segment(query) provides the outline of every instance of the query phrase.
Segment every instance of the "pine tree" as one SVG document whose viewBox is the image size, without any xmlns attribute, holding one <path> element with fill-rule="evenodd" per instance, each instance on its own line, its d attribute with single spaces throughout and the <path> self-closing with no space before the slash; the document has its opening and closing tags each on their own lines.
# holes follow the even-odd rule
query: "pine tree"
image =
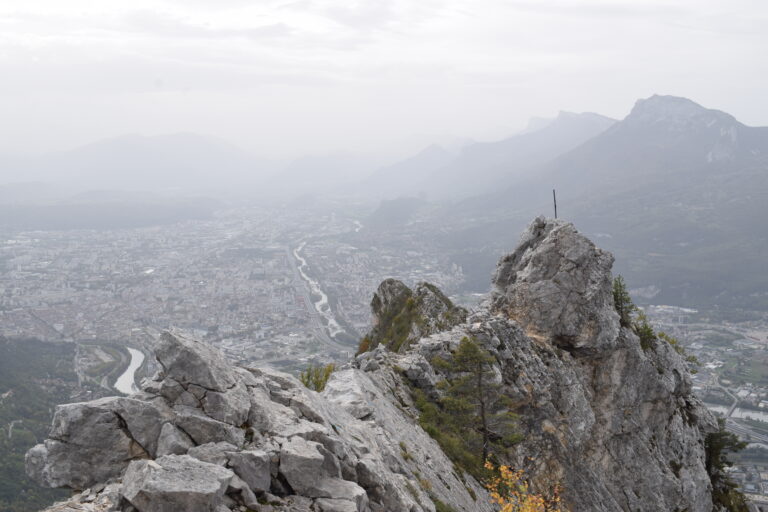
<svg viewBox="0 0 768 512">
<path fill-rule="evenodd" d="M 475 342 L 466 337 L 461 340 L 458 348 L 449 361 L 437 359 L 433 362 L 452 376 L 442 384 L 446 394 L 441 402 L 447 427 L 455 432 L 465 443 L 480 465 L 484 464 L 494 449 L 502 450 L 520 440 L 515 428 L 516 416 L 509 411 L 510 401 L 501 391 L 501 386 L 493 369 L 494 357 Z"/>
<path fill-rule="evenodd" d="M 621 275 L 618 275 L 613 281 L 613 296 L 615 308 L 620 318 L 620 323 L 622 327 L 630 327 L 632 324 L 632 316 L 637 310 L 626 287 L 625 281 Z"/>
<path fill-rule="evenodd" d="M 738 485 L 727 475 L 726 468 L 733 464 L 728 455 L 742 450 L 747 446 L 746 442 L 740 441 L 736 435 L 727 431 L 725 427 L 726 423 L 725 419 L 719 417 L 718 422 L 719 430 L 706 435 L 705 442 L 705 465 L 712 482 L 712 492 L 713 502 L 723 510 L 730 512 L 749 512 L 745 496 L 738 489 Z"/>
</svg>

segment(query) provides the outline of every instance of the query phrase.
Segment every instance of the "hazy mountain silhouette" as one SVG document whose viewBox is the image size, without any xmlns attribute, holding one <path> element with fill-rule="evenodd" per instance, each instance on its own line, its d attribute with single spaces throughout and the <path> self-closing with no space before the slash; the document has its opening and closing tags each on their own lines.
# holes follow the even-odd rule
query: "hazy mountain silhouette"
<svg viewBox="0 0 768 512">
<path fill-rule="evenodd" d="M 504 234 L 517 230 L 534 213 L 552 214 L 552 188 L 557 188 L 560 215 L 601 240 L 601 244 L 616 253 L 618 270 L 626 274 L 633 286 L 654 286 L 661 290 L 652 300 L 692 304 L 742 304 L 758 301 L 768 305 L 768 275 L 763 271 L 768 245 L 768 128 L 750 128 L 726 113 L 705 108 L 683 97 L 654 96 L 638 101 L 628 116 L 601 134 L 541 166 L 506 189 L 469 199 L 453 209 L 464 218 L 475 218 L 477 223 L 452 234 L 451 244 L 460 245 L 471 229 L 473 238 L 505 240 Z"/>
<path fill-rule="evenodd" d="M 533 171 L 536 166 L 572 149 L 610 127 L 616 121 L 600 115 L 591 113 L 578 114 L 562 112 L 554 120 L 534 119 L 526 130 L 521 133 L 499 141 L 467 145 L 457 156 L 447 161 L 447 153 L 432 147 L 409 159 L 379 171 L 373 184 L 380 190 L 385 190 L 393 196 L 427 192 L 430 198 L 460 198 L 495 190 L 509 184 Z"/>
<path fill-rule="evenodd" d="M 257 158 L 234 146 L 217 138 L 190 133 L 154 136 L 126 135 L 99 141 L 70 150 L 52 153 L 36 158 L 16 159 L 0 168 L 0 179 L 4 182 L 35 181 L 60 183 L 79 190 L 98 189 L 142 190 L 174 189 L 196 192 L 230 188 L 234 184 L 252 183 L 263 178 L 274 167 L 271 163 Z"/>
<path fill-rule="evenodd" d="M 430 145 L 415 155 L 399 162 L 380 168 L 363 182 L 364 188 L 377 197 L 394 197 L 407 191 L 414 193 L 427 192 L 431 188 L 428 184 L 428 179 L 434 171 L 447 165 L 456 157 L 455 153 L 447 150 L 439 145 Z M 424 187 L 420 190 L 414 190 L 414 185 Z"/>
</svg>

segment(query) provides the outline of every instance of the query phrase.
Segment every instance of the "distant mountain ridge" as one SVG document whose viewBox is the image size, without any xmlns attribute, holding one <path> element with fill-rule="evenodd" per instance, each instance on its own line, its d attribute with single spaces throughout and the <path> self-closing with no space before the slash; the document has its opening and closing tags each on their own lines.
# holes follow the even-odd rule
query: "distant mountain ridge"
<svg viewBox="0 0 768 512">
<path fill-rule="evenodd" d="M 768 306 L 768 277 L 761 269 L 768 246 L 768 162 L 768 128 L 746 126 L 727 113 L 706 108 L 686 98 L 655 95 L 637 102 L 627 117 L 581 145 L 541 165 L 521 179 L 488 194 L 478 195 L 442 212 L 456 221 L 439 220 L 441 224 L 453 222 L 466 232 L 451 234 L 452 247 L 463 247 L 463 239 L 471 237 L 475 245 L 511 244 L 508 233 L 522 227 L 530 215 L 552 212 L 552 189 L 557 188 L 559 214 L 579 224 L 586 232 L 602 237 L 604 245 L 618 255 L 619 269 L 635 287 L 654 286 L 661 290 L 653 301 L 680 305 L 759 307 Z M 490 269 L 476 270 L 478 287 Z"/>
<path fill-rule="evenodd" d="M 423 192 L 433 199 L 450 199 L 463 198 L 497 189 L 527 175 L 535 166 L 544 163 L 573 148 L 608 129 L 616 121 L 598 114 L 561 112 L 554 120 L 536 120 L 522 133 L 494 142 L 477 143 L 466 146 L 459 154 L 452 158 L 447 152 L 438 148 L 427 148 L 417 155 L 379 171 L 371 184 L 393 197 Z"/>
<path fill-rule="evenodd" d="M 195 192 L 209 191 L 213 188 L 227 188 L 232 181 L 255 183 L 274 170 L 274 163 L 256 157 L 237 147 L 217 138 L 193 133 L 177 133 L 165 135 L 149 136 L 133 134 L 105 139 L 69 150 L 50 153 L 41 157 L 18 158 L 0 167 L 0 181 L 8 183 L 38 181 L 75 187 L 79 190 L 98 189 L 141 190 L 182 189 Z"/>
</svg>

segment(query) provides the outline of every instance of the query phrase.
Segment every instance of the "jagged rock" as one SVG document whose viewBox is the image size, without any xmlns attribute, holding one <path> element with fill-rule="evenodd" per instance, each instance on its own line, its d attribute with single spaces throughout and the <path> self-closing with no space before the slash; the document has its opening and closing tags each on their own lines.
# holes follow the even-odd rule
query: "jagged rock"
<svg viewBox="0 0 768 512">
<path fill-rule="evenodd" d="M 28 456 L 28 470 L 31 477 L 51 487 L 67 486 L 76 489 L 82 489 L 119 475 L 132 459 L 147 458 L 155 454 L 159 434 L 164 418 L 154 405 L 131 398 L 111 397 L 84 403 L 65 404 L 57 407 L 48 440 L 32 449 Z"/>
<path fill-rule="evenodd" d="M 215 419 L 238 427 L 246 423 L 250 407 L 250 396 L 246 387 L 243 383 L 238 382 L 230 389 L 223 393 L 212 391 L 207 391 L 201 400 L 203 410 L 210 416 Z"/>
<path fill-rule="evenodd" d="M 207 416 L 201 411 L 192 407 L 186 406 L 175 406 L 173 410 L 175 414 L 174 421 L 175 425 L 190 437 L 196 445 L 214 442 L 226 442 L 240 447 L 244 442 L 245 434 L 243 430 L 226 423 L 221 422 Z"/>
<path fill-rule="evenodd" d="M 221 503 L 226 489 L 233 476 L 231 471 L 220 466 L 200 461 L 187 455 L 167 455 L 152 461 L 135 461 L 130 464 L 123 478 L 123 496 L 141 512 L 210 512 Z"/>
<path fill-rule="evenodd" d="M 343 500 L 322 498 L 315 500 L 314 505 L 318 512 L 358 512 L 358 507 L 354 502 Z"/>
<path fill-rule="evenodd" d="M 369 402 L 370 398 L 364 394 L 359 384 L 353 381 L 359 378 L 359 372 L 352 369 L 336 371 L 333 379 L 330 379 L 323 391 L 323 395 L 329 400 L 339 405 L 355 418 L 362 419 L 370 417 L 375 410 Z"/>
<path fill-rule="evenodd" d="M 493 278 L 494 310 L 504 312 L 521 325 L 530 336 L 547 339 L 557 346 L 569 349 L 589 348 L 602 349 L 611 347 L 618 337 L 619 320 L 613 305 L 611 269 L 614 256 L 596 247 L 569 223 L 539 217 L 528 227 L 515 251 L 500 260 Z"/>
<path fill-rule="evenodd" d="M 271 481 L 271 460 L 269 454 L 262 450 L 247 450 L 240 452 L 231 452 L 227 453 L 230 468 L 248 485 L 250 489 L 256 492 L 265 492 L 269 490 Z"/>
<path fill-rule="evenodd" d="M 158 440 L 157 456 L 170 455 L 181 455 L 187 453 L 194 445 L 193 441 L 184 433 L 170 423 L 165 423 L 162 427 Z"/>
<path fill-rule="evenodd" d="M 188 451 L 188 455 L 202 461 L 223 466 L 227 464 L 228 460 L 227 452 L 237 450 L 237 447 L 229 443 L 223 442 L 217 442 L 215 443 L 208 443 L 198 446 L 192 448 Z"/>
<path fill-rule="evenodd" d="M 246 507 L 257 510 L 261 509 L 258 499 L 247 483 L 235 474 L 230 481 L 227 490 L 227 495 L 232 496 L 236 496 L 236 500 Z"/>
<path fill-rule="evenodd" d="M 202 342 L 189 338 L 177 333 L 164 332 L 155 348 L 155 355 L 163 370 L 165 376 L 172 379 L 186 389 L 190 383 L 212 391 L 225 392 L 236 384 L 233 368 L 223 357 L 221 353 Z"/>
<path fill-rule="evenodd" d="M 309 491 L 308 495 L 319 498 L 331 498 L 333 502 L 346 501 L 354 505 L 356 512 L 362 512 L 366 510 L 368 506 L 368 500 L 366 492 L 362 487 L 353 482 L 340 479 L 327 478 L 319 481 Z"/>
<path fill-rule="evenodd" d="M 389 349 L 396 352 L 402 352 L 422 337 L 444 330 L 461 323 L 466 319 L 467 311 L 463 308 L 456 306 L 435 286 L 425 282 L 419 283 L 413 291 L 400 281 L 393 279 L 387 279 L 381 283 L 373 297 L 371 304 L 373 319 L 373 327 L 365 338 L 365 350 L 375 349 L 379 344 L 383 344 Z"/>
<path fill-rule="evenodd" d="M 330 454 L 320 443 L 308 441 L 299 436 L 295 436 L 282 445 L 280 455 L 280 472 L 295 491 L 302 495 L 313 497 L 310 493 L 317 485 L 318 481 L 328 478 L 340 478 L 340 467 Z"/>
</svg>

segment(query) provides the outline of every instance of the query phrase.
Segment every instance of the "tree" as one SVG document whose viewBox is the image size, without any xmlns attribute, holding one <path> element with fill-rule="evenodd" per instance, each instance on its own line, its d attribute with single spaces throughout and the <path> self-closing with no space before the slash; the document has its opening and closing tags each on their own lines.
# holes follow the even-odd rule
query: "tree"
<svg viewBox="0 0 768 512">
<path fill-rule="evenodd" d="M 657 338 L 656 333 L 650 323 L 647 316 L 643 313 L 639 312 L 634 320 L 633 320 L 631 325 L 632 329 L 638 337 L 643 350 L 647 350 L 652 349 Z"/>
<path fill-rule="evenodd" d="M 633 302 L 629 293 L 627 290 L 625 282 L 622 276 L 618 275 L 613 281 L 613 296 L 615 308 L 620 318 L 620 325 L 623 327 L 632 327 L 632 316 L 638 309 Z"/>
<path fill-rule="evenodd" d="M 713 502 L 717 505 L 721 505 L 724 510 L 731 512 L 747 512 L 748 509 L 744 495 L 737 488 L 737 484 L 727 477 L 725 469 L 733 464 L 728 455 L 744 449 L 748 443 L 740 441 L 736 435 L 727 431 L 725 427 L 726 420 L 719 417 L 718 422 L 719 427 L 718 431 L 706 435 L 705 442 L 705 466 L 712 483 Z"/>
<path fill-rule="evenodd" d="M 464 337 L 450 360 L 436 358 L 432 363 L 447 372 L 450 378 L 442 383 L 445 394 L 440 403 L 445 414 L 444 421 L 465 443 L 476 460 L 476 464 L 482 467 L 494 448 L 502 450 L 519 441 L 520 437 L 516 430 L 516 416 L 509 411 L 510 399 L 501 392 L 501 385 L 497 380 L 493 365 L 495 358 L 474 341 Z"/>
<path fill-rule="evenodd" d="M 323 391 L 331 374 L 335 371 L 336 367 L 331 363 L 324 366 L 311 364 L 306 370 L 301 372 L 299 376 L 300 381 L 308 388 L 318 392 Z"/>
</svg>

